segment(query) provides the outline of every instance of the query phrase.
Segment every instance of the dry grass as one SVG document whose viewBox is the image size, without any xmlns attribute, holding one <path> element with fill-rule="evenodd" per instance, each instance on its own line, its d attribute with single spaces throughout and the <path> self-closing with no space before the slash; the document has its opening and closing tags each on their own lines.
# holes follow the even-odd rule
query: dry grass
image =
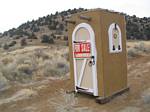
<svg viewBox="0 0 150 112">
<path fill-rule="evenodd" d="M 67 54 L 68 50 L 66 47 L 53 46 L 49 48 L 47 47 L 36 47 L 32 46 L 34 47 L 25 47 L 24 49 L 20 49 L 13 51 L 9 52 L 5 52 L 1 54 L 0 65 L 0 71 L 5 78 L 10 81 L 16 81 L 24 83 L 31 81 L 36 80 L 39 76 L 44 78 L 45 77 L 53 76 L 54 77 L 59 77 L 63 76 L 67 73 L 69 72 L 69 68 L 67 59 L 64 56 L 64 54 Z"/>
<path fill-rule="evenodd" d="M 128 45 L 128 57 L 130 58 L 135 57 L 139 55 L 149 55 L 150 53 L 150 44 L 147 43 L 149 42 L 144 42 L 140 41 L 142 42 L 136 42 L 138 43 L 134 42 L 132 43 L 130 42 L 126 45 Z"/>
<path fill-rule="evenodd" d="M 73 94 L 67 94 L 64 90 L 60 90 L 59 97 L 58 99 L 57 97 L 57 101 L 55 98 L 49 100 L 50 105 L 53 105 L 56 111 L 57 112 L 92 112 L 92 110 L 87 107 L 81 107 L 77 106 L 78 102 L 77 97 L 76 99 L 75 94 L 71 93 Z"/>
<path fill-rule="evenodd" d="M 64 46 L 60 46 L 52 45 L 50 46 L 31 46 L 25 47 L 21 49 L 18 47 L 20 49 L 16 49 L 12 51 L 6 51 L 0 50 L 0 57 L 1 55 L 0 64 L 0 71 L 1 73 L 7 80 L 12 81 L 27 82 L 35 80 L 38 80 L 45 77 L 62 77 L 69 72 L 69 67 L 68 63 L 69 60 L 68 47 Z M 150 42 L 140 42 L 142 41 L 132 42 L 131 41 L 127 43 L 128 47 L 128 57 L 135 57 L 138 55 L 149 55 L 150 53 Z M 16 44 L 14 47 L 17 46 Z"/>
<path fill-rule="evenodd" d="M 4 99 L 3 98 L 0 102 L 0 105 L 10 103 L 15 102 L 20 100 L 29 99 L 29 98 L 37 95 L 37 92 L 31 89 L 21 89 L 21 90 L 15 93 L 15 94 L 8 98 Z"/>
<path fill-rule="evenodd" d="M 4 89 L 8 84 L 8 80 L 4 77 L 2 73 L 0 71 L 0 90 Z"/>
<path fill-rule="evenodd" d="M 7 56 L 5 59 L 5 57 L 1 60 L 4 65 L 6 65 L 12 62 L 13 62 L 13 60 L 10 56 L 9 59 Z"/>
<path fill-rule="evenodd" d="M 141 97 L 142 97 L 143 100 L 145 104 L 150 104 L 150 88 L 149 88 L 143 92 Z"/>
<path fill-rule="evenodd" d="M 47 63 L 46 61 L 43 67 L 43 74 L 46 76 L 51 76 L 55 77 L 53 76 L 60 77 L 64 75 L 69 72 L 69 68 L 67 63 L 64 61 L 59 61 L 61 62 L 56 61 L 55 63 L 51 63 L 48 61 Z"/>
</svg>

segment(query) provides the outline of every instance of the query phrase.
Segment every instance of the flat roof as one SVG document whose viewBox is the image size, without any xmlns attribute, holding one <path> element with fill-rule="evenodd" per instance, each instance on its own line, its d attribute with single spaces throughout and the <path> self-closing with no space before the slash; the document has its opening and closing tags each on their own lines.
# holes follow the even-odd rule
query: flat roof
<svg viewBox="0 0 150 112">
<path fill-rule="evenodd" d="M 100 11 L 112 13 L 121 15 L 125 15 L 125 13 L 121 12 L 116 12 L 118 11 L 111 10 L 100 8 L 97 8 L 93 9 L 88 9 L 85 11 L 79 12 L 75 14 L 72 15 L 87 13 L 88 12 Z"/>
</svg>

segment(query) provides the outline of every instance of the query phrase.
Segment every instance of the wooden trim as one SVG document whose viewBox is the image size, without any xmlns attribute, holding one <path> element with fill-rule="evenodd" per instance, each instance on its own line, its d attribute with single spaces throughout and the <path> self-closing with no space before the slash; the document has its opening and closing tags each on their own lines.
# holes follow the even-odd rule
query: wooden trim
<svg viewBox="0 0 150 112">
<path fill-rule="evenodd" d="M 93 19 L 91 17 L 80 15 L 80 17 L 79 15 L 80 19 L 87 20 L 87 21 L 91 21 Z"/>
<path fill-rule="evenodd" d="M 96 56 L 95 57 L 95 65 L 92 66 L 92 73 L 93 77 L 92 75 L 93 79 L 93 94 L 94 96 L 98 96 L 98 91 L 97 76 L 97 63 L 96 65 L 97 59 L 97 53 L 95 39 L 95 34 L 92 28 L 89 24 L 85 23 L 81 23 L 77 25 L 73 31 L 72 36 L 72 49 L 74 49 L 75 34 L 78 29 L 82 27 L 87 29 L 89 31 L 90 35 L 91 46 L 92 52 L 91 51 L 92 55 Z M 74 66 L 74 72 L 75 86 L 75 91 L 77 92 L 76 86 L 78 85 L 77 82 L 77 78 L 76 73 L 77 75 L 76 70 L 76 60 L 73 52 L 73 58 L 74 64 L 73 62 Z"/>
<path fill-rule="evenodd" d="M 80 74 L 78 85 L 80 87 L 82 81 L 85 68 L 86 67 L 87 59 L 82 60 L 84 61 L 81 69 Z"/>
<path fill-rule="evenodd" d="M 76 24 L 76 21 L 71 21 L 73 20 L 66 19 L 65 22 L 73 24 Z"/>
<path fill-rule="evenodd" d="M 108 36 L 109 40 L 109 52 L 112 53 L 117 53 L 122 52 L 122 37 L 121 30 L 118 24 L 114 23 L 113 23 L 109 26 L 108 33 L 109 38 Z M 119 31 L 119 40 L 120 50 L 118 49 L 113 51 L 112 48 L 113 48 L 113 44 L 111 43 L 113 43 L 112 39 L 113 39 L 112 31 L 114 27 L 114 24 Z"/>
</svg>

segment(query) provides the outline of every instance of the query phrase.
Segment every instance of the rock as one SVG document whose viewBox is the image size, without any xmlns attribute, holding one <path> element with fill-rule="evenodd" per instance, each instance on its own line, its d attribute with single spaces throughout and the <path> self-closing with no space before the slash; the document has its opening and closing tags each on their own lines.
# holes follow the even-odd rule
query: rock
<svg viewBox="0 0 150 112">
<path fill-rule="evenodd" d="M 123 109 L 122 109 L 119 111 L 117 112 L 140 112 L 142 110 L 140 108 L 136 107 L 129 106 L 131 107 L 126 107 Z"/>
<path fill-rule="evenodd" d="M 149 88 L 143 92 L 141 96 L 143 101 L 145 102 L 143 103 L 150 104 L 150 88 Z"/>
</svg>

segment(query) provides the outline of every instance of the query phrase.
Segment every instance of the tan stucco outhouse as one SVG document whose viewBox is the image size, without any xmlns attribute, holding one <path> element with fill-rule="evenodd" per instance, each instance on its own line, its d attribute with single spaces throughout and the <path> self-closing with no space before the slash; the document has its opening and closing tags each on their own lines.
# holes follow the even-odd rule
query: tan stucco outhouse
<svg viewBox="0 0 150 112">
<path fill-rule="evenodd" d="M 94 96 L 98 96 L 99 101 L 106 99 L 111 98 L 117 94 L 122 93 L 127 90 L 128 90 L 127 81 L 127 66 L 126 43 L 126 28 L 125 17 L 121 14 L 119 13 L 106 10 L 98 9 L 94 9 L 96 10 L 91 10 L 79 13 L 72 15 L 70 19 L 68 21 L 67 19 L 68 25 L 69 48 L 70 61 L 70 65 L 72 85 L 72 89 L 76 91 L 77 92 L 82 92 L 86 94 L 90 94 Z"/>
</svg>

